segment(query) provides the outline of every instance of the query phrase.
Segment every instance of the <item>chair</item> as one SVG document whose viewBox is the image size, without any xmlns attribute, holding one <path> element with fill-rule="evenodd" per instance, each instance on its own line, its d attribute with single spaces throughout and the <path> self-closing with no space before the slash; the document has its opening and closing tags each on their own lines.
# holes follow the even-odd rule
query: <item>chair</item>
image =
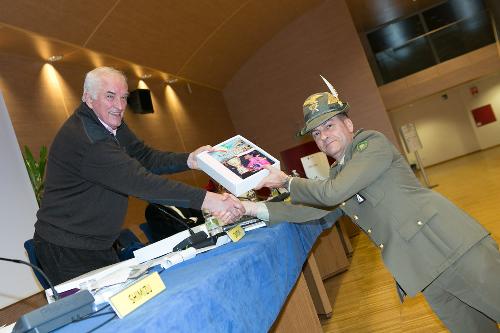
<svg viewBox="0 0 500 333">
<path fill-rule="evenodd" d="M 120 260 L 120 261 L 124 261 L 130 259 L 134 257 L 133 252 L 138 249 L 144 247 L 144 245 L 134 233 L 130 229 L 126 228 L 121 230 L 120 234 L 115 244 L 115 249 Z"/>
<path fill-rule="evenodd" d="M 126 228 L 121 230 L 119 237 L 117 241 L 118 241 L 121 247 L 125 248 L 130 246 L 135 243 L 141 243 L 141 242 L 137 236 L 130 230 L 130 229 Z"/>
<path fill-rule="evenodd" d="M 32 265 L 36 266 L 41 269 L 39 262 L 36 256 L 34 243 L 33 239 L 28 239 L 28 240 L 24 242 L 24 247 L 28 255 L 29 261 Z M 51 288 L 49 284 L 41 274 L 36 270 L 32 268 L 32 269 L 40 284 L 44 289 L 46 289 Z"/>
<path fill-rule="evenodd" d="M 154 243 L 155 241 L 152 234 L 152 231 L 149 225 L 145 222 L 139 225 L 139 227 L 141 230 L 145 235 L 149 242 L 150 243 Z"/>
</svg>

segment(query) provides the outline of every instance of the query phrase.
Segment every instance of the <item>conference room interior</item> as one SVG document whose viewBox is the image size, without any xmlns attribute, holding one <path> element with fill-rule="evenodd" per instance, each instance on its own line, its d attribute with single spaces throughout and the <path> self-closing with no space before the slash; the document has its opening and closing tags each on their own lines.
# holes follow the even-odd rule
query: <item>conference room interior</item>
<svg viewBox="0 0 500 333">
<path fill-rule="evenodd" d="M 414 154 L 406 151 L 400 135 L 401 125 L 414 123 L 422 143 L 419 153 L 425 172 L 433 189 L 449 198 L 489 230 L 496 241 L 500 242 L 497 201 L 500 191 L 500 62 L 500 47 L 496 22 L 500 22 L 500 4 L 494 0 L 393 0 L 381 1 L 359 0 L 221 1 L 173 2 L 136 2 L 128 0 L 72 2 L 0 1 L 0 86 L 20 148 L 27 146 L 37 155 L 41 147 L 50 145 L 58 129 L 80 103 L 84 74 L 96 66 L 111 66 L 125 72 L 130 90 L 149 89 L 154 112 L 138 113 L 128 108 L 124 117 L 128 126 L 149 145 L 164 150 L 189 152 L 205 144 L 216 144 L 239 133 L 278 158 L 286 150 L 311 141 L 311 137 L 299 138 L 294 134 L 303 125 L 302 102 L 312 93 L 327 90 L 319 74 L 333 83 L 341 98 L 351 105 L 350 115 L 356 128 L 374 129 L 385 134 L 406 156 L 423 183 L 423 174 Z M 384 268 L 378 248 L 363 234 L 353 229 L 347 270 L 323 280 L 332 308 L 331 318 L 320 318 L 324 332 L 448 332 L 420 295 L 400 303 L 390 273 Z M 0 309 L 0 324 L 12 323 L 20 315 L 45 303 L 44 297 L 40 294 Z M 147 203 L 130 197 L 125 225 L 145 243 L 147 239 L 140 229 Z M 188 171 L 168 177 L 203 188 L 210 178 L 200 171 Z M 432 29 L 432 15 L 440 15 L 450 8 L 461 8 L 469 14 L 444 16 L 445 23 Z"/>
</svg>

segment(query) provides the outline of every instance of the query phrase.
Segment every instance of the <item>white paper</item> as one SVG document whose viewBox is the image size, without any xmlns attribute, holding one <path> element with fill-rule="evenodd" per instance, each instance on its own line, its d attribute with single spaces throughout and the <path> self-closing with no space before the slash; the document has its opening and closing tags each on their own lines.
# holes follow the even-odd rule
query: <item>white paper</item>
<svg viewBox="0 0 500 333">
<path fill-rule="evenodd" d="M 133 258 L 128 260 L 124 261 L 98 269 L 87 273 L 63 283 L 55 286 L 56 292 L 61 293 L 73 289 L 86 289 L 90 290 L 95 289 L 99 281 L 103 280 L 99 287 L 106 285 L 118 283 L 125 278 L 125 275 L 128 276 L 131 267 L 138 264 L 137 259 Z M 53 303 L 52 291 L 50 288 L 45 291 L 46 297 L 49 303 Z M 96 304 L 98 304 L 97 299 L 96 300 Z M 113 274 L 117 271 L 116 275 Z"/>
<path fill-rule="evenodd" d="M 161 261 L 161 266 L 166 269 L 184 261 L 186 261 L 195 257 L 197 253 L 196 249 L 192 247 L 191 247 L 184 250 L 171 253 L 166 255 Z"/>
<path fill-rule="evenodd" d="M 301 157 L 301 161 L 307 178 L 312 179 L 327 179 L 329 176 L 329 172 L 330 168 L 326 154 L 322 152 L 318 152 L 307 156 Z"/>
</svg>

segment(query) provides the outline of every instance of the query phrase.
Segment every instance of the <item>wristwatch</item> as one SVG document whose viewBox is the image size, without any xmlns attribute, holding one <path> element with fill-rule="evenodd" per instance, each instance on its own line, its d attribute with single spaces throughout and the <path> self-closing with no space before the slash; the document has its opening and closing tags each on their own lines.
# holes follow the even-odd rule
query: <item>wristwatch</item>
<svg viewBox="0 0 500 333">
<path fill-rule="evenodd" d="M 283 188 L 284 188 L 288 191 L 290 191 L 290 184 L 292 177 L 293 176 L 288 175 L 287 176 L 283 184 Z"/>
</svg>

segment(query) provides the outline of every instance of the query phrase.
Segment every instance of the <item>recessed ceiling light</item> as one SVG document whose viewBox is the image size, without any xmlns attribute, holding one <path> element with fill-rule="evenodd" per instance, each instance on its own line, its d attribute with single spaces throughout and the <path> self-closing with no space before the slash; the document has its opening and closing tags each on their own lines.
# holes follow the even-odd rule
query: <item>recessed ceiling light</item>
<svg viewBox="0 0 500 333">
<path fill-rule="evenodd" d="M 63 55 L 54 55 L 50 56 L 47 60 L 50 62 L 57 62 L 63 59 Z"/>
<path fill-rule="evenodd" d="M 153 76 L 149 73 L 146 73 L 140 76 L 142 77 L 139 78 L 143 79 L 147 79 L 152 77 Z"/>
</svg>

